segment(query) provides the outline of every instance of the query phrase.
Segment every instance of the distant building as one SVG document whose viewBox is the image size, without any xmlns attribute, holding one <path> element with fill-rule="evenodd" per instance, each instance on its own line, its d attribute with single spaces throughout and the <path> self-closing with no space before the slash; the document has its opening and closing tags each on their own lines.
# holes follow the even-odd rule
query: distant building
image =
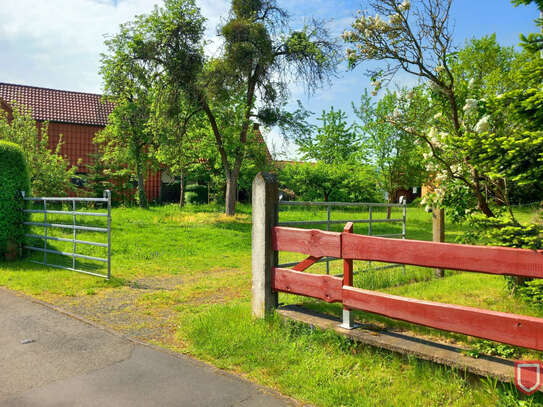
<svg viewBox="0 0 543 407">
<path fill-rule="evenodd" d="M 113 109 L 113 103 L 102 101 L 102 95 L 44 88 L 0 82 L 0 109 L 10 112 L 12 103 L 30 108 L 38 126 L 44 122 L 48 122 L 49 147 L 53 148 L 57 145 L 60 135 L 63 134 L 63 144 L 61 148 L 61 154 L 68 159 L 71 165 L 77 166 L 80 174 L 88 173 L 88 165 L 93 163 L 92 154 L 99 152 L 93 141 L 95 134 L 106 127 L 109 115 Z M 163 183 L 171 181 L 166 171 L 148 172 L 145 183 L 147 198 L 151 201 L 159 200 L 162 196 Z M 259 144 L 263 146 L 267 162 L 273 162 L 273 158 L 257 125 L 255 124 L 256 133 Z"/>
<path fill-rule="evenodd" d="M 10 111 L 9 105 L 14 103 L 31 109 L 33 117 L 39 125 L 45 121 L 49 122 L 48 132 L 49 138 L 49 146 L 52 148 L 57 145 L 60 135 L 63 134 L 63 144 L 61 148 L 61 154 L 68 159 L 71 165 L 77 165 L 79 174 L 84 174 L 88 172 L 87 166 L 94 161 L 90 154 L 97 153 L 97 146 L 92 142 L 96 133 L 105 128 L 109 115 L 113 109 L 113 103 L 102 102 L 102 95 L 4 83 L 0 83 L 0 108 Z M 160 191 L 160 172 L 149 173 L 146 179 L 145 188 L 148 199 L 152 201 L 158 199 Z"/>
</svg>

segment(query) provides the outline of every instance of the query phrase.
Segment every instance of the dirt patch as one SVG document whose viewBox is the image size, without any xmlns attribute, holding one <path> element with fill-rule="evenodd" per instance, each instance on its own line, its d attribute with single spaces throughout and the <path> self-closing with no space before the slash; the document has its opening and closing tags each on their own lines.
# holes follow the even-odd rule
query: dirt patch
<svg viewBox="0 0 543 407">
<path fill-rule="evenodd" d="M 94 295 L 88 295 L 77 297 L 69 297 L 59 296 L 54 298 L 52 302 L 56 305 L 73 313 L 118 331 L 123 334 L 142 341 L 162 341 L 167 337 L 173 336 L 175 329 L 175 321 L 177 314 L 175 310 L 162 307 L 150 310 L 138 301 L 145 295 L 150 294 L 148 289 L 137 289 L 129 287 L 124 287 L 120 289 L 106 290 Z"/>
<path fill-rule="evenodd" d="M 174 290 L 180 286 L 182 286 L 188 279 L 184 276 L 156 276 L 152 277 L 147 277 L 135 280 L 130 285 L 134 288 L 138 289 L 153 290 Z"/>
<path fill-rule="evenodd" d="M 107 289 L 94 293 L 70 297 L 57 295 L 48 295 L 46 301 L 80 316 L 140 341 L 152 342 L 171 347 L 179 348 L 184 346 L 175 335 L 178 325 L 181 313 L 191 308 L 218 303 L 225 303 L 247 295 L 248 291 L 237 284 L 233 287 L 226 282 L 240 272 L 232 270 L 217 270 L 215 271 L 188 276 L 156 276 L 137 279 L 120 288 Z M 214 282 L 209 287 L 204 284 L 210 281 Z"/>
</svg>

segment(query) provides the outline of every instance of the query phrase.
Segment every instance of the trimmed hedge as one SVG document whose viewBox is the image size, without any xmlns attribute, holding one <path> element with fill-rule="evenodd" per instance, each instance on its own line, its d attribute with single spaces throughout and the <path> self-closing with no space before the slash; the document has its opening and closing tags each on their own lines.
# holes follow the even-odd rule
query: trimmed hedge
<svg viewBox="0 0 543 407">
<path fill-rule="evenodd" d="M 22 224 L 28 219 L 28 215 L 23 213 L 24 205 L 21 195 L 21 191 L 25 191 L 27 195 L 30 193 L 30 183 L 29 174 L 25 157 L 21 147 L 14 143 L 0 140 L 0 259 L 13 257 L 14 253 L 23 240 L 26 227 Z"/>
<path fill-rule="evenodd" d="M 208 202 L 208 187 L 204 185 L 192 184 L 194 185 L 189 185 L 185 187 L 185 202 L 193 204 L 204 204 Z"/>
</svg>

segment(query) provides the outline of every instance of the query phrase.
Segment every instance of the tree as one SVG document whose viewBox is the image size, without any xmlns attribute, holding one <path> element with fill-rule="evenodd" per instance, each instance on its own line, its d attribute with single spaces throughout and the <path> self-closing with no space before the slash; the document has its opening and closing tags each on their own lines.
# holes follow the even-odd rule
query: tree
<svg viewBox="0 0 543 407">
<path fill-rule="evenodd" d="M 508 184 L 535 189 L 540 186 L 543 173 L 543 115 L 541 111 L 543 104 L 543 91 L 540 86 L 543 81 L 543 56 L 539 53 L 543 48 L 541 44 L 542 38 L 539 33 L 527 37 L 521 36 L 525 52 L 519 57 L 519 63 L 511 69 L 509 77 L 511 85 L 488 98 L 477 100 L 477 109 L 473 114 L 484 123 L 482 137 L 478 140 L 472 140 L 472 144 L 477 149 L 475 159 L 476 164 L 484 168 L 492 179 L 502 180 L 502 189 L 506 189 Z M 518 0 L 515 4 L 530 4 L 529 0 Z M 536 1 L 539 8 L 543 11 L 543 2 Z M 514 213 L 510 210 L 510 216 L 515 221 Z"/>
<path fill-rule="evenodd" d="M 180 178 L 180 195 L 179 206 L 183 207 L 185 202 L 184 197 L 184 189 L 186 177 L 191 167 L 199 163 L 206 158 L 209 153 L 210 138 L 211 132 L 201 112 L 194 112 L 198 117 L 187 116 L 185 107 L 180 99 L 177 99 L 177 105 L 160 96 L 154 96 L 153 115 L 149 123 L 150 130 L 154 134 L 156 147 L 155 156 L 158 163 L 167 167 L 172 176 Z"/>
<path fill-rule="evenodd" d="M 320 85 L 330 74 L 335 72 L 336 62 L 336 45 L 330 40 L 322 22 L 314 22 L 301 30 L 295 31 L 288 29 L 288 16 L 286 12 L 278 7 L 275 0 L 233 0 L 229 20 L 220 28 L 225 44 L 223 55 L 215 60 L 207 77 L 213 80 L 221 80 L 216 89 L 208 88 L 206 94 L 201 94 L 201 104 L 211 124 L 225 171 L 227 181 L 226 198 L 226 215 L 233 215 L 235 211 L 235 196 L 239 174 L 247 141 L 247 133 L 253 120 L 260 119 L 266 124 L 277 122 L 281 112 L 279 103 L 287 97 L 287 78 L 294 74 L 303 81 L 310 90 Z M 239 136 L 230 161 L 224 145 L 221 132 L 215 123 L 215 115 L 208 102 L 226 91 L 240 86 L 246 95 L 242 102 L 243 118 L 239 131 Z M 263 107 L 257 114 L 256 107 L 259 102 Z"/>
<path fill-rule="evenodd" d="M 134 22 L 121 25 L 119 33 L 106 41 L 107 53 L 101 55 L 101 65 L 100 72 L 104 80 L 105 98 L 114 104 L 114 109 L 109 118 L 107 127 L 96 136 L 95 141 L 102 150 L 104 160 L 113 166 L 120 163 L 124 164 L 126 169 L 136 176 L 138 204 L 142 207 L 147 207 L 148 203 L 145 191 L 145 177 L 152 162 L 152 144 L 153 138 L 147 126 L 151 112 L 150 108 L 152 103 L 153 81 L 152 70 L 145 61 L 140 58 L 143 54 L 142 43 L 146 33 L 144 24 L 145 18 L 141 15 Z"/>
<path fill-rule="evenodd" d="M 389 203 L 393 201 L 396 191 L 407 188 L 422 185 L 426 174 L 423 157 L 423 149 L 420 143 L 414 143 L 412 135 L 390 123 L 388 119 L 399 113 L 396 93 L 388 92 L 375 104 L 368 95 L 367 91 L 362 95 L 359 109 L 353 104 L 354 112 L 361 121 L 360 128 L 363 135 L 362 147 L 377 168 L 377 182 L 380 188 L 388 193 Z"/>
<path fill-rule="evenodd" d="M 430 151 L 428 157 L 435 175 L 436 190 L 442 192 L 434 195 L 439 203 L 443 199 L 447 183 L 461 185 L 469 190 L 476 200 L 478 210 L 490 217 L 495 215 L 490 206 L 487 188 L 493 182 L 473 163 L 473 156 L 454 149 L 461 145 L 467 146 L 466 133 L 476 128 L 466 129 L 463 118 L 465 105 L 470 98 L 469 92 L 474 87 L 480 90 L 486 89 L 477 78 L 465 78 L 457 62 L 449 19 L 452 0 L 422 0 L 412 6 L 410 1 L 386 0 L 370 0 L 369 7 L 378 14 L 370 17 L 365 11 L 353 24 L 353 31 L 346 31 L 343 35 L 344 40 L 357 46 L 347 51 L 351 68 L 364 61 L 387 61 L 387 66 L 369 70 L 376 92 L 385 84 L 389 82 L 400 69 L 427 82 L 421 89 L 412 93 L 418 97 L 404 98 L 403 106 L 410 106 L 402 111 L 402 115 L 391 118 L 390 122 L 424 142 Z M 479 78 L 486 78 L 493 75 L 494 70 L 503 68 L 497 60 L 491 60 L 493 67 L 488 64 L 479 64 Z M 474 46 L 472 50 L 480 51 L 477 58 L 481 61 L 492 53 L 488 47 L 478 48 Z M 429 118 L 433 118 L 431 123 L 422 123 Z M 417 126 L 411 121 L 417 116 Z"/>
<path fill-rule="evenodd" d="M 138 99 L 126 99 L 116 98 L 116 105 L 108 120 L 108 124 L 105 129 L 96 134 L 94 141 L 99 147 L 104 161 L 109 169 L 109 175 L 116 177 L 126 176 L 126 172 L 136 175 L 137 187 L 137 200 L 140 207 L 147 208 L 148 204 L 145 189 L 145 177 L 148 171 L 153 156 L 151 143 L 152 137 L 146 127 L 149 117 L 148 102 L 140 92 Z"/>
<path fill-rule="evenodd" d="M 319 127 L 311 126 L 314 131 L 296 138 L 296 143 L 304 159 L 314 160 L 328 164 L 352 162 L 360 152 L 360 141 L 353 125 L 348 125 L 346 113 L 340 110 L 335 111 L 332 106 L 329 111 L 323 111 L 319 119 L 322 123 Z"/>
<path fill-rule="evenodd" d="M 375 181 L 375 172 L 373 167 L 348 164 L 327 164 L 319 161 L 318 163 L 298 163 L 286 164 L 280 171 L 280 182 L 282 187 L 294 191 L 297 197 L 303 200 L 314 201 L 373 202 L 379 199 Z"/>
<path fill-rule="evenodd" d="M 462 106 L 459 116 L 462 124 L 461 132 L 455 132 L 448 117 L 442 113 L 442 96 L 429 90 L 425 103 L 435 107 L 422 116 L 431 118 L 427 123 L 426 143 L 430 148 L 427 158 L 429 169 L 440 185 L 436 190 L 434 202 L 444 200 L 445 206 L 449 206 L 459 216 L 473 208 L 471 195 L 476 197 L 476 201 L 481 202 L 473 190 L 478 189 L 489 204 L 488 211 L 481 211 L 488 216 L 497 214 L 496 209 L 489 206 L 493 202 L 510 208 L 509 193 L 513 184 L 512 179 L 501 176 L 491 170 L 492 163 L 484 159 L 484 153 L 481 148 L 486 143 L 497 143 L 496 139 L 485 134 L 490 124 L 490 110 L 488 110 L 488 101 L 503 93 L 516 87 L 515 73 L 525 62 L 526 56 L 518 53 L 511 47 L 502 47 L 496 41 L 496 36 L 492 35 L 468 42 L 465 47 L 451 57 L 450 65 L 455 81 L 455 90 L 457 99 Z M 494 156 L 496 163 L 503 162 L 503 157 Z M 509 137 L 504 132 L 502 137 Z"/>
<path fill-rule="evenodd" d="M 516 79 L 516 88 L 492 97 L 470 100 L 475 107 L 470 110 L 468 105 L 465 120 L 467 130 L 460 149 L 472 157 L 471 163 L 484 177 L 497 202 L 506 206 L 512 219 L 516 220 L 509 199 L 509 192 L 512 187 L 540 186 L 543 173 L 543 116 L 540 111 L 543 101 L 543 93 L 540 88 L 543 78 L 543 66 L 541 58 L 537 55 L 534 60 L 526 63 L 524 67 L 513 74 Z"/>
<path fill-rule="evenodd" d="M 543 53 L 543 33 L 531 33 L 527 36 L 521 33 L 520 37 L 522 46 L 527 50 L 531 52 L 537 52 L 539 51 Z M 540 12 L 540 18 L 536 20 L 536 24 L 543 29 L 543 0 L 513 0 L 512 2 L 515 6 L 524 5 L 528 5 L 534 3 L 536 4 Z"/>
<path fill-rule="evenodd" d="M 35 196 L 57 196 L 65 194 L 73 188 L 71 180 L 75 175 L 77 168 L 72 166 L 60 153 L 62 145 L 62 135 L 57 144 L 51 149 L 49 148 L 48 123 L 44 122 L 38 125 L 27 108 L 12 105 L 9 117 L 7 112 L 0 108 L 0 139 L 18 144 L 23 150 L 28 167 L 32 191 Z"/>
<path fill-rule="evenodd" d="M 89 154 L 90 159 L 90 164 L 86 165 L 88 171 L 84 178 L 86 190 L 93 196 L 103 196 L 105 190 L 110 190 L 112 194 L 112 201 L 128 205 L 134 202 L 134 193 L 135 189 L 132 182 L 133 178 L 131 172 L 120 162 L 113 163 L 112 161 L 104 162 L 101 152 Z"/>
<path fill-rule="evenodd" d="M 203 20 L 197 8 L 191 0 L 166 0 L 164 9 L 156 9 L 149 18 L 148 30 L 142 45 L 146 52 L 145 59 L 154 66 L 154 71 L 161 71 L 169 81 L 170 89 L 178 95 L 182 95 L 190 106 L 189 116 L 195 111 L 203 111 L 210 125 L 226 178 L 226 215 L 234 215 L 239 176 L 250 138 L 249 134 L 255 121 L 267 126 L 285 121 L 284 105 L 288 92 L 288 83 L 294 76 L 304 83 L 309 92 L 335 73 L 337 58 L 337 45 L 330 40 L 322 22 L 314 21 L 298 31 L 288 29 L 288 17 L 286 12 L 278 7 L 275 0 L 233 0 L 230 15 L 219 31 L 224 43 L 220 56 L 204 61 L 202 44 Z M 225 107 L 236 107 L 236 118 L 220 119 Z"/>
</svg>

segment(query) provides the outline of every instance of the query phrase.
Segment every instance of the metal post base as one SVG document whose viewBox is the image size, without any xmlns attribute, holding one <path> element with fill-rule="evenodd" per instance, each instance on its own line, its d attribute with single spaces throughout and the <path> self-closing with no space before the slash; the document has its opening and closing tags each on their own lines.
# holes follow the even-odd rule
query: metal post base
<svg viewBox="0 0 543 407">
<path fill-rule="evenodd" d="M 343 309 L 343 321 L 340 327 L 344 329 L 351 330 L 357 328 L 358 326 L 354 321 L 354 315 L 352 311 Z"/>
</svg>

